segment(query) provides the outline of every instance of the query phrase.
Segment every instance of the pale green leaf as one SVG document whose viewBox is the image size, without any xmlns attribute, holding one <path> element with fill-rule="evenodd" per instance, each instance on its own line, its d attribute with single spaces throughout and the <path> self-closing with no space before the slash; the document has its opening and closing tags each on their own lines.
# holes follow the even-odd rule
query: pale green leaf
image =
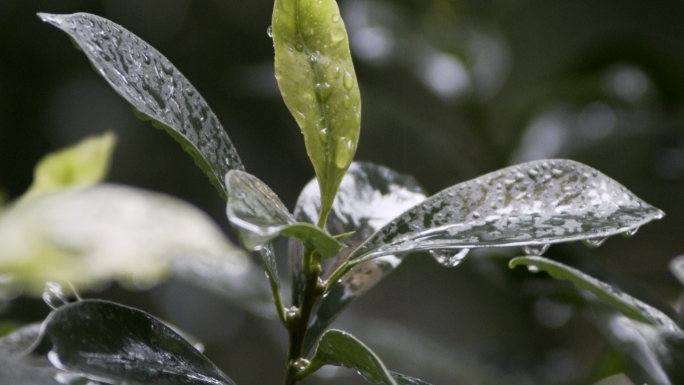
<svg viewBox="0 0 684 385">
<path fill-rule="evenodd" d="M 101 17 L 85 13 L 68 15 L 39 14 L 40 18 L 67 33 L 114 90 L 132 105 L 138 117 L 151 121 L 156 128 L 163 129 L 176 140 L 193 158 L 195 162 L 207 175 L 221 195 L 225 196 L 224 176 L 230 169 L 244 169 L 240 159 L 218 119 L 201 95 L 180 72 L 159 52 L 144 41 L 121 26 Z"/>
<path fill-rule="evenodd" d="M 381 360 L 368 347 L 351 335 L 345 332 L 337 330 L 328 330 L 322 337 L 312 358 L 308 367 L 304 369 L 303 374 L 311 374 L 323 366 L 327 365 L 344 366 L 356 370 L 367 380 L 372 383 L 382 383 L 388 385 L 398 385 L 392 375 L 385 367 Z"/>
<path fill-rule="evenodd" d="M 256 177 L 245 172 L 236 170 L 231 170 L 226 177 L 228 196 L 226 212 L 229 220 L 238 230 L 245 247 L 251 250 L 259 249 L 264 245 L 282 235 L 296 238 L 311 244 L 324 256 L 328 257 L 336 254 L 345 246 L 318 227 L 308 223 L 298 223 L 273 191 L 264 183 Z"/>
<path fill-rule="evenodd" d="M 171 273 L 174 261 L 187 259 L 210 258 L 220 261 L 224 269 L 230 270 L 235 277 L 249 272 L 249 258 L 229 241 L 218 226 L 202 211 L 183 201 L 166 195 L 118 185 L 101 184 L 89 188 L 63 191 L 42 196 L 23 203 L 8 206 L 0 218 L 0 272 L 9 273 L 15 283 L 21 285 L 31 294 L 40 295 L 46 282 L 73 283 L 77 289 L 98 287 L 114 279 L 133 287 L 148 287 Z"/>
<path fill-rule="evenodd" d="M 553 277 L 560 280 L 567 280 L 571 282 L 579 289 L 589 291 L 601 300 L 613 306 L 624 315 L 634 320 L 656 326 L 668 331 L 681 332 L 676 323 L 659 310 L 623 292 L 615 287 L 590 276 L 578 270 L 553 260 L 538 256 L 530 256 L 513 258 L 508 264 L 512 268 L 520 265 L 531 266 L 536 270 L 543 270 Z"/>
<path fill-rule="evenodd" d="M 47 155 L 38 163 L 34 170 L 34 181 L 24 195 L 19 199 L 23 202 L 45 194 L 75 187 L 88 187 L 102 181 L 106 176 L 110 166 L 112 153 L 116 142 L 116 137 L 111 131 L 98 136 L 87 138 L 74 145 Z"/>
<path fill-rule="evenodd" d="M 313 164 L 320 187 L 322 202 L 322 218 L 326 219 L 341 180 L 352 161 L 356 150 L 359 135 L 361 115 L 360 94 L 349 48 L 348 37 L 335 0 L 276 0 L 272 20 L 272 32 L 275 51 L 275 66 L 276 78 L 286 104 L 303 132 L 308 154 Z"/>
</svg>

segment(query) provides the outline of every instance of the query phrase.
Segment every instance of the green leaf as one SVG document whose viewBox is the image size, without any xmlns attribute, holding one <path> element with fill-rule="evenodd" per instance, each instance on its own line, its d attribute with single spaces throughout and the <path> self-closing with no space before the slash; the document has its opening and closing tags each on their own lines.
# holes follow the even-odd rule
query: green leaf
<svg viewBox="0 0 684 385">
<path fill-rule="evenodd" d="M 424 250 L 434 251 L 438 261 L 449 267 L 461 261 L 468 249 L 482 247 L 527 246 L 530 253 L 539 253 L 549 244 L 581 240 L 597 245 L 609 236 L 622 233 L 631 234 L 641 226 L 664 215 L 662 211 L 644 202 L 614 180 L 588 166 L 569 160 L 540 160 L 506 168 L 448 188 L 402 214 L 378 231 L 350 255 L 350 262 L 357 263 L 384 255 Z"/>
<path fill-rule="evenodd" d="M 315 353 L 311 359 L 310 364 L 303 370 L 302 375 L 307 375 L 312 373 L 326 365 L 343 366 L 354 369 L 371 383 L 383 383 L 387 385 L 397 385 L 397 383 L 381 361 L 368 347 L 348 333 L 337 330 L 329 330 L 322 336 Z"/>
<path fill-rule="evenodd" d="M 60 369 L 81 373 L 96 379 L 136 384 L 157 385 L 177 384 L 190 385 L 196 384 L 235 385 L 232 381 L 189 343 L 167 326 L 153 317 L 139 310 L 104 301 L 87 300 L 64 306 L 52 312 L 44 322 L 44 335 L 54 344 L 49 356 L 52 363 Z"/>
<path fill-rule="evenodd" d="M 398 373 L 394 372 L 390 372 L 392 377 L 398 385 L 430 385 L 430 384 L 421 380 L 411 377 Z"/>
<path fill-rule="evenodd" d="M 684 285 L 684 255 L 672 259 L 669 265 L 670 269 L 670 270 L 675 277 L 679 280 L 682 285 Z"/>
<path fill-rule="evenodd" d="M 72 146 L 47 155 L 38 163 L 34 170 L 34 178 L 32 184 L 20 200 L 24 202 L 42 195 L 70 188 L 91 186 L 103 180 L 106 176 L 110 166 L 112 153 L 116 142 L 116 137 L 113 133 L 109 132 L 98 136 L 87 138 Z"/>
<path fill-rule="evenodd" d="M 41 295 L 46 281 L 54 281 L 61 284 L 72 283 L 78 289 L 100 287 L 113 279 L 134 287 L 148 287 L 172 272 L 172 264 L 180 260 L 206 258 L 215 260 L 236 277 L 249 273 L 250 258 L 230 242 L 222 231 L 204 212 L 185 202 L 166 195 L 118 185 L 101 184 L 90 188 L 63 191 L 38 197 L 22 204 L 9 206 L 0 217 L 0 271 L 9 273 L 15 282 L 34 295 Z"/>
<path fill-rule="evenodd" d="M 251 250 L 256 250 L 273 240 L 282 235 L 296 238 L 311 244 L 325 257 L 329 257 L 338 253 L 345 246 L 318 227 L 308 223 L 297 223 L 294 218 L 277 196 L 267 185 L 254 176 L 242 171 L 231 170 L 226 177 L 228 196 L 226 212 L 229 220 L 238 230 L 245 247 Z"/>
<path fill-rule="evenodd" d="M 400 174 L 386 167 L 366 162 L 353 162 L 342 182 L 325 228 L 332 234 L 354 233 L 340 241 L 348 247 L 334 257 L 323 261 L 321 275 L 326 278 L 345 261 L 352 251 L 358 247 L 372 234 L 402 212 L 425 200 L 427 194 L 412 177 Z M 339 283 L 321 300 L 315 311 L 305 339 L 305 351 L 309 351 L 334 319 L 351 303 L 392 272 L 402 261 L 402 255 L 389 255 L 357 265 L 341 279 Z M 307 184 L 300 194 L 294 212 L 295 219 L 300 222 L 317 223 L 321 206 L 319 187 L 315 179 Z M 290 266 L 292 266 L 293 302 L 294 306 L 300 306 L 303 300 L 304 282 L 302 271 L 303 244 L 291 239 L 289 248 Z"/>
<path fill-rule="evenodd" d="M 275 51 L 275 67 L 276 77 L 284 100 L 304 134 L 307 151 L 315 170 L 322 194 L 322 218 L 326 219 L 340 183 L 355 154 L 360 130 L 361 110 L 360 94 L 349 48 L 347 33 L 335 0 L 276 0 L 272 20 L 272 32 Z"/>
<path fill-rule="evenodd" d="M 529 257 L 518 257 L 511 260 L 508 265 L 512 268 L 522 265 L 535 268 L 546 272 L 553 277 L 560 280 L 567 280 L 573 283 L 578 289 L 590 291 L 601 300 L 613 306 L 624 315 L 634 320 L 656 326 L 672 332 L 682 333 L 675 322 L 659 310 L 631 296 L 608 284 L 590 276 L 578 270 L 558 262 L 543 257 L 531 256 Z"/>
<path fill-rule="evenodd" d="M 221 195 L 225 196 L 224 176 L 231 169 L 244 169 L 242 164 L 231 142 L 217 118 L 203 98 L 184 76 L 160 53 L 141 39 L 122 27 L 104 18 L 85 13 L 66 15 L 54 15 L 41 13 L 38 17 L 67 33 L 114 90 L 132 105 L 137 116 L 152 120 L 154 127 L 166 130 L 193 158 L 198 166 L 206 173 Z"/>
</svg>

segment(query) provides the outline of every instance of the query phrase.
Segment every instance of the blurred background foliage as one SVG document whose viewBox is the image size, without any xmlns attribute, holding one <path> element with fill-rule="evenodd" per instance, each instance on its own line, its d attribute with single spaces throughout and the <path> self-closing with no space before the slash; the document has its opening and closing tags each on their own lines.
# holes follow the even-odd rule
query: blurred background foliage
<svg viewBox="0 0 684 385">
<path fill-rule="evenodd" d="M 415 177 L 431 193 L 513 163 L 542 158 L 570 158 L 595 167 L 667 213 L 665 219 L 645 227 L 632 239 L 612 238 L 596 250 L 578 244 L 554 245 L 546 255 L 583 269 L 668 312 L 679 305 L 682 290 L 667 269 L 668 261 L 683 252 L 679 233 L 684 227 L 684 136 L 684 3 L 677 0 L 339 0 L 350 38 L 363 100 L 363 119 L 357 159 L 381 164 Z M 199 169 L 170 137 L 135 118 L 126 102 L 115 94 L 61 33 L 39 22 L 35 12 L 63 13 L 88 12 L 107 17 L 145 39 L 170 59 L 203 95 L 228 131 L 248 171 L 267 183 L 291 210 L 302 187 L 314 176 L 299 130 L 280 97 L 273 74 L 273 48 L 266 32 L 272 12 L 271 0 L 60 0 L 0 0 L 0 197 L 17 198 L 30 184 L 34 165 L 43 154 L 109 129 L 119 137 L 109 180 L 168 193 L 199 205 L 229 232 L 223 202 Z M 436 384 L 486 384 L 496 377 L 509 384 L 592 384 L 612 375 L 603 384 L 632 384 L 621 373 L 631 369 L 602 337 L 594 316 L 581 305 L 581 298 L 569 285 L 521 270 L 508 271 L 505 258 L 521 253 L 514 249 L 495 254 L 481 250 L 455 269 L 444 269 L 425 254 L 409 258 L 397 271 L 355 303 L 336 323 L 363 338 L 391 368 Z M 199 289 L 171 281 L 146 291 L 131 292 L 114 285 L 100 293 L 81 293 L 86 297 L 106 298 L 140 308 L 171 321 L 205 341 L 208 356 L 239 384 L 279 384 L 284 365 L 286 334 L 277 323 L 250 314 L 238 306 Z M 50 309 L 37 299 L 19 298 L 3 304 L 0 327 L 41 320 Z M 358 376 L 314 380 L 309 383 L 362 383 Z M 279 245 L 281 272 L 286 272 L 286 247 Z"/>
</svg>

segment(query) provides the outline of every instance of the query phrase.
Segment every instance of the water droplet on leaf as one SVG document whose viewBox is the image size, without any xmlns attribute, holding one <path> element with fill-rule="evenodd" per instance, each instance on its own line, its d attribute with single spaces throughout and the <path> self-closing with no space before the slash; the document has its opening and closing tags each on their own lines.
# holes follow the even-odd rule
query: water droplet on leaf
<svg viewBox="0 0 684 385">
<path fill-rule="evenodd" d="M 443 266 L 448 267 L 455 267 L 459 265 L 466 257 L 470 249 L 460 249 L 453 250 L 445 249 L 443 250 L 431 250 L 430 253 L 435 259 L 439 263 Z"/>
<path fill-rule="evenodd" d="M 540 271 L 539 267 L 532 265 L 528 265 L 527 268 L 529 272 L 534 273 L 538 273 Z"/>
<path fill-rule="evenodd" d="M 622 233 L 623 236 L 626 237 L 630 237 L 635 235 L 639 229 L 639 227 L 635 227 L 637 228 L 630 229 Z"/>
<path fill-rule="evenodd" d="M 273 28 L 271 24 L 267 29 L 267 34 L 269 38 L 273 38 Z"/>
<path fill-rule="evenodd" d="M 343 84 L 344 86 L 347 90 L 351 90 L 353 86 L 353 79 L 352 75 L 348 72 L 345 72 L 343 80 Z"/>
<path fill-rule="evenodd" d="M 79 297 L 71 290 L 64 290 L 61 285 L 55 282 L 47 281 L 42 297 L 45 303 L 53 309 L 56 309 L 69 303 L 68 298 L 73 295 Z"/>
<path fill-rule="evenodd" d="M 608 238 L 604 237 L 599 237 L 595 238 L 591 238 L 582 240 L 583 244 L 588 247 L 592 248 L 596 248 L 600 246 Z"/>
<path fill-rule="evenodd" d="M 294 366 L 300 371 L 306 368 L 310 363 L 310 361 L 304 358 L 301 358 L 296 361 L 295 360 Z"/>
<path fill-rule="evenodd" d="M 523 250 L 526 255 L 537 255 L 541 256 L 542 255 L 547 251 L 550 246 L 550 244 L 545 244 L 543 245 L 528 245 L 523 247 Z"/>
</svg>

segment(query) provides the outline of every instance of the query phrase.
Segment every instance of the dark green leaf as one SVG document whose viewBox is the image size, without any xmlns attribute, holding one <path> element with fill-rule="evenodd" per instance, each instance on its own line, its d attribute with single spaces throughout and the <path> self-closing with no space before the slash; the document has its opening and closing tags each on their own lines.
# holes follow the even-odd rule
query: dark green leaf
<svg viewBox="0 0 684 385">
<path fill-rule="evenodd" d="M 427 196 L 412 177 L 401 175 L 388 168 L 370 163 L 360 162 L 353 162 L 342 181 L 325 228 L 332 234 L 343 234 L 354 231 L 341 241 L 348 247 L 335 257 L 323 261 L 322 276 L 326 278 L 345 261 L 351 252 L 361 244 L 373 233 L 400 213 L 424 200 Z M 355 266 L 320 302 L 306 337 L 305 350 L 309 350 L 320 336 L 340 312 L 353 301 L 394 270 L 399 265 L 402 256 L 387 255 Z M 299 197 L 294 213 L 296 220 L 300 222 L 317 223 L 321 206 L 319 187 L 315 179 L 306 185 Z M 289 249 L 293 286 L 293 303 L 297 306 L 301 305 L 303 288 L 302 269 L 302 258 L 303 248 L 301 242 L 291 239 Z"/>
<path fill-rule="evenodd" d="M 224 175 L 231 169 L 243 169 L 243 166 L 232 144 L 216 116 L 199 93 L 190 83 L 163 55 L 136 36 L 122 27 L 104 18 L 84 13 L 70 15 L 39 14 L 40 18 L 66 32 L 83 51 L 91 62 L 108 83 L 142 115 L 153 120 L 155 127 L 164 129 L 183 146 L 218 189 L 221 195 L 225 195 Z"/>
<path fill-rule="evenodd" d="M 601 300 L 613 306 L 624 315 L 634 320 L 656 326 L 673 333 L 682 333 L 674 321 L 657 309 L 631 296 L 608 284 L 590 276 L 578 270 L 558 262 L 542 257 L 519 257 L 511 260 L 509 264 L 511 268 L 521 265 L 532 266 L 537 270 L 543 270 L 553 277 L 560 280 L 567 280 L 573 283 L 578 289 L 587 290 L 594 294 Z"/>
<path fill-rule="evenodd" d="M 297 223 L 294 218 L 277 196 L 267 185 L 254 176 L 242 171 L 232 170 L 227 174 L 226 178 L 228 197 L 226 210 L 228 218 L 233 225 L 238 229 L 245 247 L 251 250 L 258 249 L 281 235 L 293 237 L 311 243 L 322 255 L 328 257 L 336 254 L 345 246 L 319 228 L 308 223 Z"/>
<path fill-rule="evenodd" d="M 346 30 L 335 0 L 276 0 L 272 20 L 272 30 L 275 53 L 275 65 L 276 77 L 284 100 L 302 130 L 308 154 L 313 164 L 322 192 L 322 211 L 326 217 L 331 207 L 340 183 L 355 154 L 360 130 L 361 108 L 360 94 L 350 52 Z"/>
<path fill-rule="evenodd" d="M 397 385 L 397 383 L 381 361 L 369 348 L 348 333 L 337 330 L 329 330 L 322 336 L 315 353 L 311 359 L 309 367 L 304 372 L 311 374 L 323 366 L 328 365 L 343 366 L 354 369 L 371 383 L 383 383 L 387 385 Z"/>
<path fill-rule="evenodd" d="M 478 247 L 529 246 L 531 252 L 550 244 L 584 239 L 591 244 L 599 244 L 605 237 L 622 233 L 632 233 L 640 226 L 663 216 L 663 212 L 644 202 L 612 179 L 585 165 L 569 160 L 540 160 L 506 168 L 451 187 L 431 197 L 421 204 L 405 212 L 377 232 L 351 254 L 350 260 L 356 263 L 385 255 L 420 250 L 465 250 Z M 448 265 L 455 261 L 445 257 L 441 262 Z M 455 254 L 456 259 L 462 259 L 462 255 Z"/>
<path fill-rule="evenodd" d="M 167 326 L 144 312 L 109 302 L 88 300 L 66 305 L 52 312 L 45 322 L 44 334 L 54 345 L 50 354 L 51 360 L 57 367 L 67 370 L 110 381 L 120 381 L 137 385 L 166 385 L 170 384 L 187 385 L 197 384 L 226 385 L 235 385 L 232 381 L 190 344 Z"/>
</svg>

